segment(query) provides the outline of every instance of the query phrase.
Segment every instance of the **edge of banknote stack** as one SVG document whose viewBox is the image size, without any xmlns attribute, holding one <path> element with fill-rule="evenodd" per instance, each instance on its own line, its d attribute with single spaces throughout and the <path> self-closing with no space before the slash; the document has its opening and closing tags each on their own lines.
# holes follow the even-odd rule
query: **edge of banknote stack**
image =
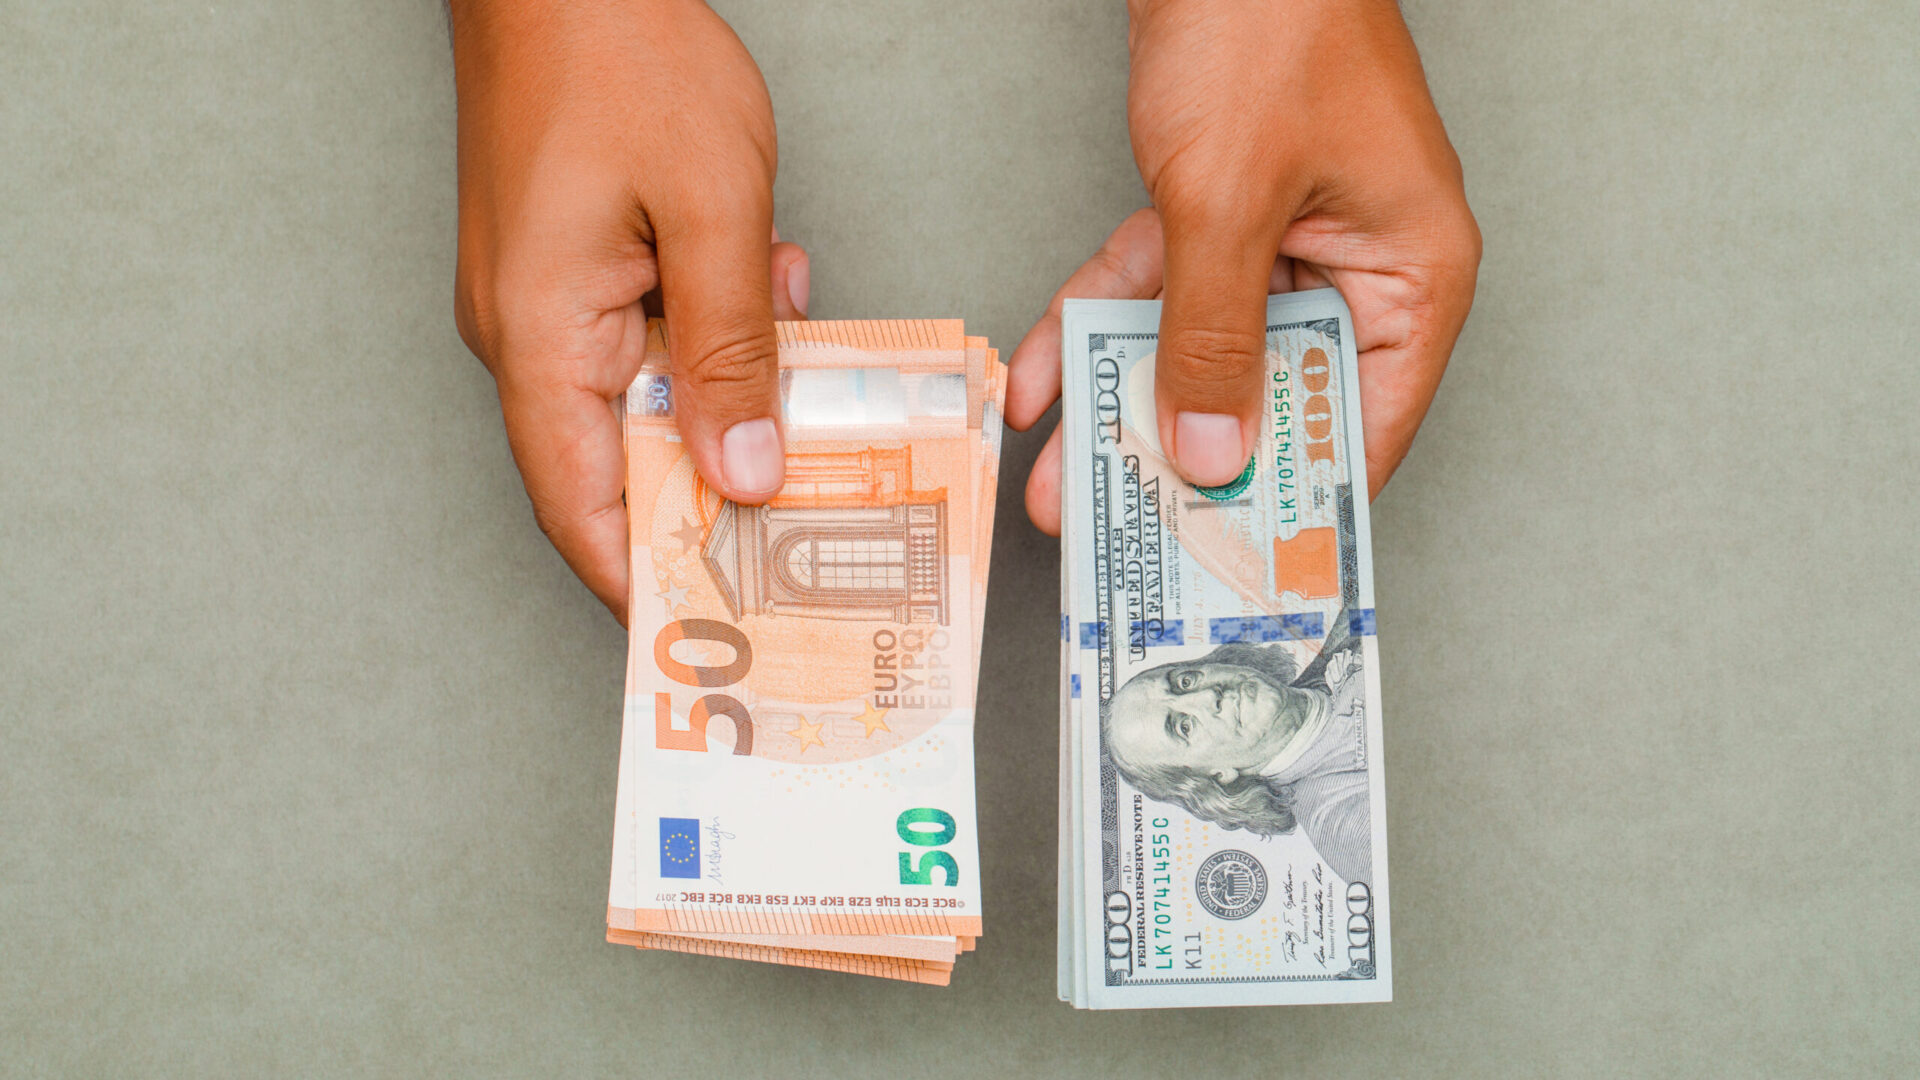
<svg viewBox="0 0 1920 1080">
<path fill-rule="evenodd" d="M 638 948 L 737 958 L 944 986 L 983 932 L 973 773 L 973 720 L 1003 430 L 1006 369 L 984 338 L 967 336 L 960 320 L 807 321 L 777 324 L 788 479 L 781 493 L 763 507 L 743 507 L 717 497 L 694 471 L 676 430 L 666 326 L 654 319 L 641 372 L 622 400 L 631 555 L 630 641 L 606 939 Z"/>
<path fill-rule="evenodd" d="M 1246 471 L 1231 484 L 1200 490 L 1177 477 L 1159 443 L 1153 382 L 1161 304 L 1150 301 L 1067 300 L 1063 312 L 1061 728 L 1058 996 L 1076 1007 L 1102 1009 L 1388 1001 L 1392 997 L 1379 667 L 1357 365 L 1351 315 L 1337 291 L 1327 289 L 1270 297 L 1259 439 Z"/>
</svg>

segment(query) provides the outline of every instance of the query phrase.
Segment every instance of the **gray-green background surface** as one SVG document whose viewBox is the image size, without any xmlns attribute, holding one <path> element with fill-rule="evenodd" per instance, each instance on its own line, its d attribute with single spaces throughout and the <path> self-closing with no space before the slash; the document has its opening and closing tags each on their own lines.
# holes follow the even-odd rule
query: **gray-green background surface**
<svg viewBox="0 0 1920 1080">
<path fill-rule="evenodd" d="M 617 948 L 601 942 L 625 639 L 535 529 L 506 447 L 489 381 L 453 332 L 454 104 L 444 23 L 430 0 L 294 4 L 8 0 L 0 15 L 0 1073 L 11 1075 L 1071 1076 L 1910 1075 L 1920 1067 L 1919 467 L 1920 10 L 1899 4 L 1415 2 L 1407 6 L 1487 240 L 1478 304 L 1412 457 L 1375 508 L 1398 1001 L 1386 1006 L 1083 1015 L 1053 998 L 1056 550 L 1018 512 L 1036 436 L 1012 439 L 996 551 L 977 762 L 989 933 L 946 990 Z M 781 128 L 780 227 L 812 250 L 816 316 L 960 315 L 1010 349 L 1066 273 L 1142 198 L 1124 130 L 1124 14 L 1120 2 L 733 2 L 722 7 L 765 68 Z"/>
</svg>

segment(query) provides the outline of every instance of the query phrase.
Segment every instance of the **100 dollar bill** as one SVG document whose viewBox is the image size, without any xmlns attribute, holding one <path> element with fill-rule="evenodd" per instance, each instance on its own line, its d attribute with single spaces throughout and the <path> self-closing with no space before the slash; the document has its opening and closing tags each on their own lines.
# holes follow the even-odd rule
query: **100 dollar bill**
<svg viewBox="0 0 1920 1080">
<path fill-rule="evenodd" d="M 1381 724 L 1364 458 L 1351 318 L 1337 292 L 1322 290 L 1270 298 L 1260 437 L 1245 473 L 1220 488 L 1196 489 L 1176 476 L 1156 435 L 1154 379 L 1159 303 L 1067 300 L 1063 314 L 1065 401 L 1063 569 L 1067 618 L 1062 622 L 1069 739 L 1068 904 L 1063 905 L 1061 991 L 1078 1005 L 1098 1008 L 1382 1001 L 1391 999 Z"/>
</svg>

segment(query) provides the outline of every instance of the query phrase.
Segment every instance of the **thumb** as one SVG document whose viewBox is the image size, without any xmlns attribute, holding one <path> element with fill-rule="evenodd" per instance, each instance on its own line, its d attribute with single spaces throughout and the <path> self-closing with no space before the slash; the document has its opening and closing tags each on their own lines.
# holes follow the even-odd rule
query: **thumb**
<svg viewBox="0 0 1920 1080">
<path fill-rule="evenodd" d="M 1255 443 L 1264 365 L 1266 296 L 1278 242 L 1223 222 L 1202 226 L 1170 215 L 1165 218 L 1165 291 L 1156 364 L 1157 431 L 1177 471 L 1192 484 L 1207 487 L 1229 484 L 1245 470 Z"/>
<path fill-rule="evenodd" d="M 681 436 L 700 475 L 726 498 L 746 504 L 762 503 L 780 491 L 784 474 L 783 442 L 779 424 L 777 352 L 770 287 L 770 199 L 747 207 L 729 207 L 726 217 L 703 215 L 698 221 L 659 225 L 658 248 L 662 301 L 674 380 L 674 409 Z"/>
</svg>

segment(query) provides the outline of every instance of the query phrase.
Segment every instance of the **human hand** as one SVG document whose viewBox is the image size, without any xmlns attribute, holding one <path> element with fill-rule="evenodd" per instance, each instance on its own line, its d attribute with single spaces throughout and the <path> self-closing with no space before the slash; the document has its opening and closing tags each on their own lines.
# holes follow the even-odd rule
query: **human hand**
<svg viewBox="0 0 1920 1080">
<path fill-rule="evenodd" d="M 1480 236 L 1465 199 L 1459 164 L 1431 101 L 1414 46 L 1392 0 L 1133 0 L 1130 4 L 1129 123 L 1136 160 L 1155 208 L 1134 213 L 1068 281 L 1012 356 L 1006 419 L 1018 431 L 1029 428 L 1060 395 L 1060 308 L 1063 298 L 1164 298 L 1156 376 L 1158 434 L 1182 476 L 1203 487 L 1229 482 L 1242 471 L 1253 449 L 1264 355 L 1265 295 L 1329 285 L 1339 288 L 1354 316 L 1370 496 L 1378 493 L 1410 448 L 1471 304 L 1480 253 Z M 1059 533 L 1060 431 L 1056 429 L 1034 466 L 1026 494 L 1029 514 L 1042 531 Z"/>
<path fill-rule="evenodd" d="M 463 339 L 494 375 L 510 444 L 540 526 L 584 583 L 625 623 L 629 576 L 621 430 L 611 403 L 635 378 L 645 353 L 646 314 L 663 310 L 673 329 L 670 344 L 678 425 L 696 468 L 716 490 L 739 503 L 761 503 L 778 491 L 784 477 L 773 319 L 804 318 L 810 276 L 806 254 L 773 233 L 771 189 L 776 167 L 775 131 L 766 87 L 751 57 L 726 24 L 698 0 L 637 0 L 615 5 L 573 5 L 544 0 L 453 0 L 452 18 L 459 113 L 459 244 L 455 316 Z"/>
</svg>

